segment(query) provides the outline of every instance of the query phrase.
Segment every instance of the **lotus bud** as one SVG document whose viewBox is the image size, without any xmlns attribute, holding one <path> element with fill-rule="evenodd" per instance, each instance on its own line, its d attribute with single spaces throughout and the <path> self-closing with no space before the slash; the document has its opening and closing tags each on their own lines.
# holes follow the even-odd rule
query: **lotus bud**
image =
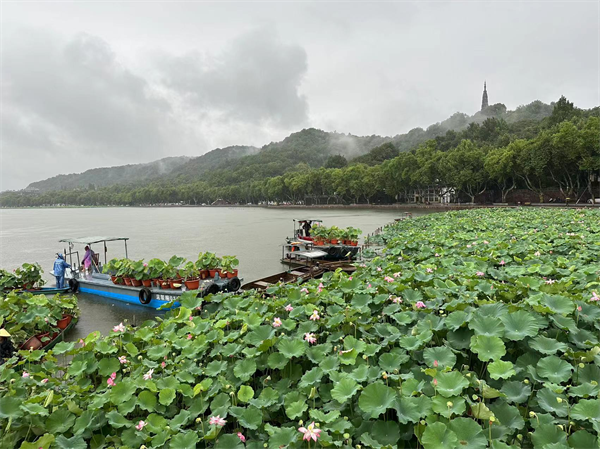
<svg viewBox="0 0 600 449">
<path fill-rule="evenodd" d="M 523 439 L 523 435 L 521 434 L 517 434 L 517 439 L 520 441 L 524 440 Z"/>
<path fill-rule="evenodd" d="M 467 372 L 466 377 L 470 378 L 471 377 L 471 373 L 468 373 Z"/>
<path fill-rule="evenodd" d="M 266 444 L 265 442 L 263 445 L 264 448 L 267 448 L 268 446 L 267 442 Z"/>
<path fill-rule="evenodd" d="M 536 416 L 536 413 L 532 411 L 530 411 L 529 414 L 529 416 L 533 418 L 534 417 Z"/>
<path fill-rule="evenodd" d="M 562 425 L 557 425 L 558 429 L 559 427 L 561 431 L 565 429 L 564 428 Z"/>
<path fill-rule="evenodd" d="M 571 421 L 569 423 L 570 426 L 575 426 L 575 423 Z"/>
<path fill-rule="evenodd" d="M 141 355 L 137 357 L 139 359 L 137 360 L 142 360 L 143 358 Z"/>
<path fill-rule="evenodd" d="M 362 449 L 362 446 L 360 445 L 356 445 L 356 449 Z"/>
<path fill-rule="evenodd" d="M 334 352 L 337 352 L 337 348 L 339 347 L 335 346 L 334 345 L 334 350 L 333 348 Z"/>
<path fill-rule="evenodd" d="M 369 359 L 368 358 L 366 355 L 364 355 L 361 357 L 365 360 Z"/>
<path fill-rule="evenodd" d="M 452 408 L 453 407 L 453 403 L 450 401 L 448 401 L 446 405 L 447 405 L 448 408 Z"/>
<path fill-rule="evenodd" d="M 490 416 L 489 421 L 492 423 L 496 421 L 496 420 L 495 416 L 491 415 L 493 416 Z"/>
<path fill-rule="evenodd" d="M 347 421 L 348 421 L 348 417 L 346 416 L 344 416 L 344 420 Z"/>
<path fill-rule="evenodd" d="M 583 368 L 582 369 L 586 366 L 582 363 L 579 363 L 579 368 Z"/>
<path fill-rule="evenodd" d="M 562 398 L 558 397 L 556 399 L 559 404 L 563 402 Z"/>
<path fill-rule="evenodd" d="M 344 433 L 343 436 L 343 438 L 347 440 L 348 439 L 350 438 L 350 434 L 346 433 Z"/>
<path fill-rule="evenodd" d="M 473 394 L 475 395 L 472 395 L 472 399 L 475 401 L 477 401 L 479 399 L 477 395 Z"/>
<path fill-rule="evenodd" d="M 141 444 L 140 449 L 146 449 L 148 448 L 144 445 L 142 445 Z"/>
<path fill-rule="evenodd" d="M 301 420 L 297 423 L 301 426 L 303 425 L 303 420 Z"/>
<path fill-rule="evenodd" d="M 597 386 L 598 384 L 598 382 L 594 380 L 593 379 L 590 383 L 592 384 L 590 385 Z"/>
<path fill-rule="evenodd" d="M 197 417 L 195 421 L 196 423 L 200 423 L 202 422 L 202 418 L 198 417 L 198 419 Z"/>
<path fill-rule="evenodd" d="M 528 379 L 524 379 L 524 381 L 522 381 L 526 384 L 529 384 L 529 380 Z"/>
<path fill-rule="evenodd" d="M 315 425 L 316 427 L 320 427 L 320 423 L 316 423 Z"/>
<path fill-rule="evenodd" d="M 231 385 L 226 385 L 226 389 L 232 388 L 231 387 Z"/>
<path fill-rule="evenodd" d="M 421 425 L 425 425 L 426 423 L 426 421 L 425 420 L 421 420 L 420 423 Z"/>
</svg>

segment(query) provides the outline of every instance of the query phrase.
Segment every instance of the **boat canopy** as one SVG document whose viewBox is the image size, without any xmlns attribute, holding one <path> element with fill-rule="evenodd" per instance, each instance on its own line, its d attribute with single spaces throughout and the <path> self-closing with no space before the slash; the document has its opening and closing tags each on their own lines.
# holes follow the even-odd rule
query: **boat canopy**
<svg viewBox="0 0 600 449">
<path fill-rule="evenodd" d="M 109 237 L 96 236 L 92 237 L 70 238 L 60 239 L 59 242 L 65 242 L 73 244 L 86 244 L 88 245 L 102 242 L 115 241 L 125 241 L 129 239 L 128 237 Z"/>
<path fill-rule="evenodd" d="M 292 253 L 293 255 L 297 257 L 311 259 L 323 257 L 329 254 L 321 250 L 310 250 L 308 251 L 296 251 Z"/>
<path fill-rule="evenodd" d="M 317 219 L 294 219 L 294 221 L 303 222 L 309 221 L 312 222 L 323 222 L 323 220 Z"/>
</svg>

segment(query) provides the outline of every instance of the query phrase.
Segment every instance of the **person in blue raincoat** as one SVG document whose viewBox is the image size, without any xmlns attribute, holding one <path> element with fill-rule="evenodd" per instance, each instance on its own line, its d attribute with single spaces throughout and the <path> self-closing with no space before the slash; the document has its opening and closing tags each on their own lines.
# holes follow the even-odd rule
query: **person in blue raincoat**
<svg viewBox="0 0 600 449">
<path fill-rule="evenodd" d="M 71 265 L 67 263 L 64 259 L 63 255 L 57 252 L 57 259 L 55 260 L 53 269 L 56 280 L 56 287 L 60 289 L 60 288 L 64 288 L 65 269 L 71 267 Z"/>
</svg>

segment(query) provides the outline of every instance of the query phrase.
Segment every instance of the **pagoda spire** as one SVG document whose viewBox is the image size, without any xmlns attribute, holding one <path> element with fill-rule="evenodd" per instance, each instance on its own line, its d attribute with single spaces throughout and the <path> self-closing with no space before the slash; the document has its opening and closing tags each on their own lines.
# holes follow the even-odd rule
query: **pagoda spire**
<svg viewBox="0 0 600 449">
<path fill-rule="evenodd" d="M 488 97 L 486 85 L 486 81 L 484 81 L 484 89 L 482 99 L 482 103 L 481 110 L 484 110 L 487 106 L 488 108 Z"/>
</svg>

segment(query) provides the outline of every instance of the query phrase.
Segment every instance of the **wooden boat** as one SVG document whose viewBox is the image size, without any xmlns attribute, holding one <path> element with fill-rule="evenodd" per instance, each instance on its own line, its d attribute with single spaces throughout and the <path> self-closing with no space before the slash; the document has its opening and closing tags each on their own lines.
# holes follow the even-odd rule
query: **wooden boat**
<svg viewBox="0 0 600 449">
<path fill-rule="evenodd" d="M 29 289 L 23 290 L 26 292 L 36 294 L 51 294 L 66 293 L 70 291 L 70 287 L 59 288 L 51 287 L 41 287 L 43 288 L 33 289 Z"/>
<path fill-rule="evenodd" d="M 302 267 L 282 272 L 244 284 L 241 289 L 245 291 L 253 289 L 260 290 L 264 290 L 271 286 L 281 283 L 289 283 L 302 282 L 308 279 L 321 277 L 326 270 L 316 266 L 311 266 L 309 267 Z"/>
<path fill-rule="evenodd" d="M 114 284 L 108 274 L 101 273 L 102 269 L 99 262 L 91 274 L 85 274 L 72 269 L 68 272 L 67 277 L 71 292 L 81 292 L 113 299 L 156 309 L 168 303 L 173 303 L 172 308 L 181 306 L 177 299 L 185 292 L 185 288 L 177 289 L 165 289 L 157 287 L 137 287 Z M 95 244 L 102 243 L 104 250 L 104 258 L 106 263 L 107 242 L 116 241 L 123 241 L 125 246 L 125 255 L 127 259 L 127 237 L 88 237 L 86 238 L 70 238 L 58 240 L 69 244 L 69 251 L 64 251 L 65 257 L 69 257 L 71 267 L 77 267 L 81 265 L 78 251 L 72 250 L 75 244 L 91 246 Z M 212 279 L 201 280 L 198 292 L 199 297 L 220 292 L 231 292 L 239 290 L 241 283 L 240 278 L 221 278 L 217 276 Z M 76 265 L 73 264 L 73 256 L 76 256 Z"/>
</svg>

